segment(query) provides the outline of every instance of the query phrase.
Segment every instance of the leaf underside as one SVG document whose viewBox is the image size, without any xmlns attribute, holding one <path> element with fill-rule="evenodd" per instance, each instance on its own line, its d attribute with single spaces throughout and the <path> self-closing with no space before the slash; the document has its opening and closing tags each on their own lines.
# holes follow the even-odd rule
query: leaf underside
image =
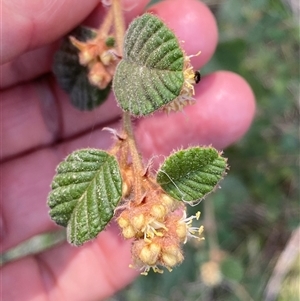
<svg viewBox="0 0 300 301">
<path fill-rule="evenodd" d="M 74 106 L 80 110 L 91 110 L 98 106 L 106 100 L 111 89 L 111 84 L 102 90 L 90 84 L 87 75 L 88 75 L 88 71 L 87 67 L 83 66 L 79 63 L 78 53 L 79 53 L 78 49 L 70 43 L 69 36 L 63 39 L 60 49 L 56 53 L 54 57 L 53 70 L 59 84 L 70 96 L 71 102 Z M 70 33 L 70 35 L 83 42 L 84 42 L 95 37 L 96 33 L 94 30 L 86 27 L 80 26 Z"/>
<path fill-rule="evenodd" d="M 174 198 L 181 201 L 194 202 L 202 199 L 215 188 L 224 175 L 227 167 L 226 160 L 219 154 L 217 150 L 211 147 L 205 148 L 199 147 L 195 147 L 179 151 L 168 157 L 162 165 L 157 175 L 157 181 L 165 191 L 167 193 Z"/>
<path fill-rule="evenodd" d="M 140 17 L 136 18 L 130 25 L 125 37 L 123 58 L 118 65 L 113 80 L 113 89 L 117 100 L 122 109 L 136 116 L 148 115 L 158 109 L 172 101 L 180 94 L 184 79 L 183 75 L 184 59 L 184 54 L 175 35 L 162 21 L 152 14 L 145 14 Z"/>
<path fill-rule="evenodd" d="M 115 158 L 102 150 L 90 149 L 83 149 L 72 153 L 62 162 L 58 165 L 55 177 L 52 182 L 52 189 L 48 197 L 48 205 L 50 208 L 50 217 L 58 224 L 67 227 L 67 237 L 69 242 L 75 245 L 80 245 L 87 241 L 96 237 L 100 231 L 102 231 L 113 216 L 114 210 L 120 200 L 122 193 L 122 179 L 120 173 L 118 164 Z"/>
</svg>

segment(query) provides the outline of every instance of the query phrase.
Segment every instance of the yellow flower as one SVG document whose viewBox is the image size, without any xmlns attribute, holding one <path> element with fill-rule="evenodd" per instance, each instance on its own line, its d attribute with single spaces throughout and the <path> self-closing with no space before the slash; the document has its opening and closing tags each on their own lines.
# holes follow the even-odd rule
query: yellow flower
<svg viewBox="0 0 300 301">
<path fill-rule="evenodd" d="M 142 231 L 144 234 L 144 240 L 148 242 L 152 242 L 150 241 L 156 236 L 161 237 L 163 236 L 163 232 L 158 230 L 163 230 L 167 231 L 168 230 L 164 224 L 158 221 L 153 218 L 152 217 L 149 221 L 142 230 Z"/>
<path fill-rule="evenodd" d="M 190 237 L 195 238 L 199 240 L 204 240 L 204 238 L 202 235 L 204 228 L 203 226 L 198 227 L 194 227 L 193 228 L 192 223 L 194 219 L 199 220 L 200 216 L 200 212 L 199 211 L 194 215 L 187 217 L 186 210 L 185 211 L 184 209 L 182 218 L 180 219 L 176 229 L 176 231 L 180 239 L 184 242 L 185 244 L 189 236 Z"/>
<path fill-rule="evenodd" d="M 195 103 L 194 94 L 195 96 L 194 84 L 199 82 L 200 80 L 200 75 L 199 71 L 195 72 L 190 62 L 190 58 L 195 57 L 193 56 L 197 56 L 202 52 L 198 52 L 196 55 L 186 56 L 185 55 L 184 62 L 184 66 L 183 70 L 184 82 L 182 88 L 178 97 L 177 97 L 172 101 L 166 105 L 164 106 L 163 110 L 168 113 L 172 111 L 177 111 L 182 110 L 185 106 L 190 105 Z"/>
</svg>

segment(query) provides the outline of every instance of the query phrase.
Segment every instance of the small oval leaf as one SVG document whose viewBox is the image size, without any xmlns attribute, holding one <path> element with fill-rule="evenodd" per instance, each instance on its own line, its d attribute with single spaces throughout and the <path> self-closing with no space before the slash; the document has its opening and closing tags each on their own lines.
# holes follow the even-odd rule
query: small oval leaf
<svg viewBox="0 0 300 301">
<path fill-rule="evenodd" d="M 231 257 L 225 258 L 226 259 L 221 262 L 221 269 L 222 273 L 227 279 L 239 282 L 241 281 L 245 272 L 242 264 L 238 259 Z"/>
<path fill-rule="evenodd" d="M 67 227 L 67 237 L 69 242 L 75 245 L 80 245 L 87 241 L 96 237 L 100 231 L 102 231 L 113 216 L 114 210 L 120 200 L 122 193 L 122 180 L 118 164 L 115 157 L 102 150 L 92 149 L 82 149 L 71 154 L 62 162 L 58 165 L 55 176 L 52 182 L 52 189 L 48 197 L 48 205 L 50 208 L 50 217 L 58 224 Z"/>
<path fill-rule="evenodd" d="M 118 65 L 113 80 L 113 88 L 117 101 L 123 110 L 137 116 L 147 115 L 151 113 L 172 101 L 180 94 L 184 81 L 183 71 L 184 63 L 184 54 L 175 35 L 160 19 L 153 15 L 148 13 L 136 18 L 130 25 L 125 37 L 123 58 Z"/>
<path fill-rule="evenodd" d="M 160 168 L 157 175 L 157 181 L 165 191 L 167 193 L 175 199 L 188 202 L 195 202 L 201 200 L 208 194 L 213 191 L 217 184 L 223 177 L 227 168 L 226 159 L 222 157 L 217 150 L 211 147 L 196 147 L 176 152 L 167 158 Z"/>
<path fill-rule="evenodd" d="M 63 39 L 60 49 L 56 53 L 54 57 L 53 70 L 59 84 L 70 96 L 71 102 L 74 106 L 80 110 L 91 110 L 97 107 L 107 99 L 111 88 L 111 84 L 106 87 L 105 89 L 101 90 L 97 87 L 91 85 L 87 77 L 88 71 L 87 67 L 83 66 L 79 63 L 78 49 L 70 42 L 69 35 Z M 69 34 L 78 40 L 84 42 L 95 37 L 97 32 L 87 27 L 80 26 Z"/>
</svg>

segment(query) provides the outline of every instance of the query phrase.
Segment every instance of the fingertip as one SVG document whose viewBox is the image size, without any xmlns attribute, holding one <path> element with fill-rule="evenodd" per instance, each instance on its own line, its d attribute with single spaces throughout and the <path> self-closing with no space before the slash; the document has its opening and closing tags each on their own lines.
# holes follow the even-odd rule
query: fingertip
<svg viewBox="0 0 300 301">
<path fill-rule="evenodd" d="M 24 52 L 34 49 L 53 42 L 68 32 L 79 24 L 84 20 L 85 24 L 91 26 L 99 26 L 103 17 L 104 9 L 100 0 L 92 0 L 83 2 L 76 0 L 52 1 L 25 1 L 21 2 L 16 0 L 4 1 L 3 8 L 3 22 L 6 26 L 3 27 L 3 45 L 0 60 L 2 64 L 12 60 L 20 55 Z M 127 21 L 130 21 L 135 16 L 141 13 L 150 0 L 123 0 L 124 13 Z"/>
<path fill-rule="evenodd" d="M 146 6 L 150 1 L 151 0 L 138 0 L 140 1 L 134 0 L 123 0 L 124 9 L 125 13 L 125 17 L 128 24 L 134 17 L 135 17 L 139 15 L 144 11 Z"/>
<path fill-rule="evenodd" d="M 255 96 L 249 84 L 239 75 L 229 71 L 219 71 L 204 77 L 199 86 L 196 86 L 197 110 L 190 107 L 187 108 L 187 113 L 192 120 L 198 120 L 199 124 L 204 125 L 208 134 L 203 136 L 208 143 L 212 143 L 216 148 L 224 148 L 241 138 L 247 131 L 251 124 L 255 114 Z"/>
<path fill-rule="evenodd" d="M 184 41 L 183 46 L 184 49 L 188 55 L 194 55 L 201 51 L 201 54 L 191 60 L 193 66 L 199 68 L 209 61 L 213 54 L 216 48 L 218 39 L 218 33 L 216 21 L 212 13 L 205 4 L 197 0 L 167 0 L 158 3 L 150 8 L 149 11 L 157 15 L 164 20 L 171 29 L 173 29 L 180 40 Z"/>
<path fill-rule="evenodd" d="M 122 7 L 124 14 L 125 22 L 128 24 L 136 17 L 141 14 L 142 14 L 150 0 L 123 0 L 122 3 Z M 99 3 L 99 4 L 88 17 L 85 21 L 84 24 L 93 27 L 98 27 L 101 22 L 103 19 L 108 6 L 102 5 L 102 3 Z M 107 1 L 109 5 L 111 1 Z"/>
<path fill-rule="evenodd" d="M 78 0 L 50 1 L 36 1 L 32 0 L 28 1 L 8 0 L 10 1 L 3 1 L 3 19 L 2 23 L 4 24 L 1 38 L 4 41 L 0 58 L 1 64 L 12 60 L 25 52 L 53 42 L 79 24 L 98 4 L 97 0 L 91 0 L 84 3 Z"/>
<path fill-rule="evenodd" d="M 169 115 L 159 113 L 149 118 L 140 120 L 136 128 L 136 134 L 144 156 L 148 158 L 156 154 L 168 155 L 172 150 L 193 145 L 212 145 L 219 149 L 223 149 L 241 138 L 249 128 L 253 119 L 255 112 L 255 97 L 249 85 L 243 78 L 236 74 L 228 71 L 219 71 L 204 77 L 196 88 L 196 103 L 185 108 L 183 112 L 172 113 Z"/>
</svg>

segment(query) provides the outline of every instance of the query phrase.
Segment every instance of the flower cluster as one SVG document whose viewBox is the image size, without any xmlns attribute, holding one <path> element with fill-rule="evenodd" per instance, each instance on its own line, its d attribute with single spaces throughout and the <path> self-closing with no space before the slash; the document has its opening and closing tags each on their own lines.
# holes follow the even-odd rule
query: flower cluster
<svg viewBox="0 0 300 301">
<path fill-rule="evenodd" d="M 79 61 L 82 66 L 86 66 L 90 72 L 88 74 L 89 82 L 100 89 L 105 89 L 109 84 L 112 80 L 118 60 L 118 57 L 114 48 L 115 42 L 114 37 L 106 37 L 98 36 L 95 38 L 86 42 L 82 42 L 71 36 L 70 39 L 71 43 L 79 50 Z"/>
<path fill-rule="evenodd" d="M 185 55 L 184 60 L 183 73 L 184 81 L 179 96 L 177 97 L 172 101 L 166 105 L 164 107 L 164 111 L 168 113 L 172 111 L 178 111 L 182 110 L 185 106 L 190 105 L 195 103 L 195 101 L 194 94 L 195 96 L 194 84 L 199 82 L 200 80 L 200 75 L 199 71 L 195 72 L 191 64 L 190 59 L 195 56 L 197 56 L 202 52 L 200 52 L 195 55 L 193 55 L 189 56 Z M 197 74 L 199 74 L 199 77 L 197 77 Z"/>
<path fill-rule="evenodd" d="M 133 264 L 130 266 L 141 270 L 141 274 L 147 275 L 150 269 L 159 273 L 164 272 L 158 266 L 166 267 L 170 271 L 175 266 L 183 261 L 182 245 L 186 242 L 188 237 L 195 237 L 198 239 L 203 239 L 202 235 L 203 227 L 197 228 L 192 226 L 192 219 L 199 219 L 200 213 L 198 213 L 194 216 L 187 218 L 185 206 L 159 190 L 149 192 L 149 194 L 144 197 L 143 201 L 137 204 L 133 201 L 128 203 L 127 207 L 119 216 L 117 221 L 122 230 L 124 238 L 129 239 L 133 239 L 132 252 Z"/>
</svg>

